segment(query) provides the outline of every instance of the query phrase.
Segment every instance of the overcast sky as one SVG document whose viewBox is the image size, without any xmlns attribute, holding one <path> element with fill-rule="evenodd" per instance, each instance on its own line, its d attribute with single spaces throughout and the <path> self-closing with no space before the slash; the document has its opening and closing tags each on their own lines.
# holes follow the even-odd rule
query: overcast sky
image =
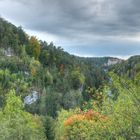
<svg viewBox="0 0 140 140">
<path fill-rule="evenodd" d="M 45 40 L 48 42 L 53 41 L 57 46 L 61 46 L 67 51 L 73 54 L 84 56 L 115 56 L 124 58 L 128 57 L 132 55 L 140 54 L 140 0 L 0 0 L 0 16 L 10 21 L 18 26 L 21 25 L 25 30 L 25 31 L 31 35 L 36 35 L 40 39 Z"/>
</svg>

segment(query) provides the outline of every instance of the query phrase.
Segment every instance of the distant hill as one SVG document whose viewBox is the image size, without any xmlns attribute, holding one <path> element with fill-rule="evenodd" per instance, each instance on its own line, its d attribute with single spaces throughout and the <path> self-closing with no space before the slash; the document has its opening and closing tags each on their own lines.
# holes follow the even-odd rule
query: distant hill
<svg viewBox="0 0 140 140">
<path fill-rule="evenodd" d="M 90 63 L 95 66 L 102 67 L 106 67 L 117 64 L 117 63 L 121 63 L 123 60 L 118 58 L 110 57 L 92 57 L 90 58 L 82 58 L 83 61 L 88 61 L 86 62 Z"/>
<path fill-rule="evenodd" d="M 119 75 L 122 76 L 126 76 L 131 79 L 133 79 L 136 75 L 139 71 L 140 73 L 140 55 L 135 55 L 137 56 L 133 56 L 126 60 L 121 62 L 122 63 L 117 64 L 113 66 L 114 72 L 115 72 Z"/>
</svg>

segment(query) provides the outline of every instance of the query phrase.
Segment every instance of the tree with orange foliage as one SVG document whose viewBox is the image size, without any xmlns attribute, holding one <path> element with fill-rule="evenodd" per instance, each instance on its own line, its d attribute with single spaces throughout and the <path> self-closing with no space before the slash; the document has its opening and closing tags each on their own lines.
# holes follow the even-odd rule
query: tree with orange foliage
<svg viewBox="0 0 140 140">
<path fill-rule="evenodd" d="M 79 108 L 77 111 L 77 109 L 75 110 L 70 110 L 69 112 L 67 111 L 61 111 L 65 114 L 59 114 L 59 118 L 58 116 L 59 122 L 61 119 L 61 122 L 58 127 L 56 133 L 56 140 L 90 140 L 103 139 L 104 135 L 106 132 L 107 124 L 109 124 L 109 118 L 106 116 L 100 113 L 93 110 L 83 111 L 82 112 Z M 59 135 L 57 135 L 59 131 L 60 134 L 61 132 L 61 136 Z M 103 133 L 102 134 L 102 135 L 99 134 Z M 57 123 L 59 123 L 58 121 Z"/>
</svg>

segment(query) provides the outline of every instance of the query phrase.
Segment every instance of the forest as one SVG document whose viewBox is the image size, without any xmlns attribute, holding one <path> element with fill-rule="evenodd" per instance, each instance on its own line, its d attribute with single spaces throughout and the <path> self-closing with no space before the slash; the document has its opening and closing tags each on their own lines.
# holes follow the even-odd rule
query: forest
<svg viewBox="0 0 140 140">
<path fill-rule="evenodd" d="M 140 56 L 133 56 L 126 60 L 112 57 L 95 57 L 89 58 L 72 55 L 67 52 L 60 46 L 55 46 L 54 42 L 48 43 L 45 41 L 40 40 L 35 36 L 29 36 L 21 27 L 17 27 L 11 23 L 0 17 L 0 140 L 139 140 L 140 138 Z"/>
</svg>

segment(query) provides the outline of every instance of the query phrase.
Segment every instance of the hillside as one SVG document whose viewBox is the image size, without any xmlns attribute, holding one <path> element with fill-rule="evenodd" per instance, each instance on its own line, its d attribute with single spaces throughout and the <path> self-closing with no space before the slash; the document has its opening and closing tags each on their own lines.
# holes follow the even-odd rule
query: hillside
<svg viewBox="0 0 140 140">
<path fill-rule="evenodd" d="M 117 64 L 113 66 L 114 72 L 121 76 L 125 76 L 130 79 L 134 79 L 136 77 L 140 70 L 140 55 L 136 55 L 138 56 L 133 56 L 131 57 L 127 60 L 119 64 Z"/>
<path fill-rule="evenodd" d="M 41 100 L 40 96 L 46 92 L 54 92 L 54 97 L 43 97 L 50 101 L 48 102 L 54 103 L 57 97 L 59 97 L 58 102 L 53 105 L 46 104 L 43 113 L 46 113 L 54 117 L 56 115 L 56 111 L 60 110 L 62 108 L 68 109 L 73 108 L 77 106 L 81 106 L 81 103 L 85 100 L 89 100 L 89 98 L 86 94 L 86 89 L 90 87 L 95 89 L 102 88 L 103 83 L 106 82 L 106 74 L 103 69 L 104 63 L 113 58 L 92 58 L 91 60 L 87 58 L 81 58 L 70 54 L 64 51 L 61 47 L 57 47 L 52 43 L 48 44 L 47 42 L 43 41 L 38 41 L 36 37 L 30 37 L 23 31 L 21 27 L 17 27 L 10 23 L 0 18 L 0 30 L 3 32 L 0 32 L 1 40 L 0 48 L 1 52 L 0 61 L 1 74 L 6 72 L 8 77 L 11 81 L 7 81 L 9 85 L 2 86 L 5 93 L 12 87 L 10 82 L 13 80 L 11 75 L 15 75 L 20 81 L 15 81 L 12 84 L 17 84 L 16 82 L 22 82 L 20 88 L 20 85 L 15 89 L 23 98 L 29 94 L 35 91 L 38 93 L 39 100 L 33 104 L 27 107 L 27 110 L 34 113 L 41 113 L 39 109 Z M 25 91 L 21 88 L 26 85 Z M 5 89 L 5 86 L 10 86 L 10 87 Z M 78 94 L 73 95 L 73 92 L 75 92 Z M 73 99 L 69 102 L 69 98 Z M 46 108 L 50 108 L 51 105 L 51 110 Z M 4 78 L 0 80 L 5 80 Z"/>
<path fill-rule="evenodd" d="M 0 109 L 0 124 L 3 129 L 0 129 L 0 136 L 1 140 L 7 140 L 11 139 L 16 140 L 73 140 L 94 140 L 92 139 L 107 140 L 118 140 L 136 140 L 140 138 L 139 127 L 140 112 L 139 111 L 140 104 L 139 103 L 140 95 L 139 97 L 140 60 L 140 56 L 134 56 L 125 61 L 121 59 L 112 57 L 90 58 L 78 57 L 65 52 L 61 46 L 57 47 L 52 42 L 48 44 L 46 41 L 39 40 L 34 36 L 27 35 L 21 27 L 17 27 L 0 17 Z"/>
</svg>

